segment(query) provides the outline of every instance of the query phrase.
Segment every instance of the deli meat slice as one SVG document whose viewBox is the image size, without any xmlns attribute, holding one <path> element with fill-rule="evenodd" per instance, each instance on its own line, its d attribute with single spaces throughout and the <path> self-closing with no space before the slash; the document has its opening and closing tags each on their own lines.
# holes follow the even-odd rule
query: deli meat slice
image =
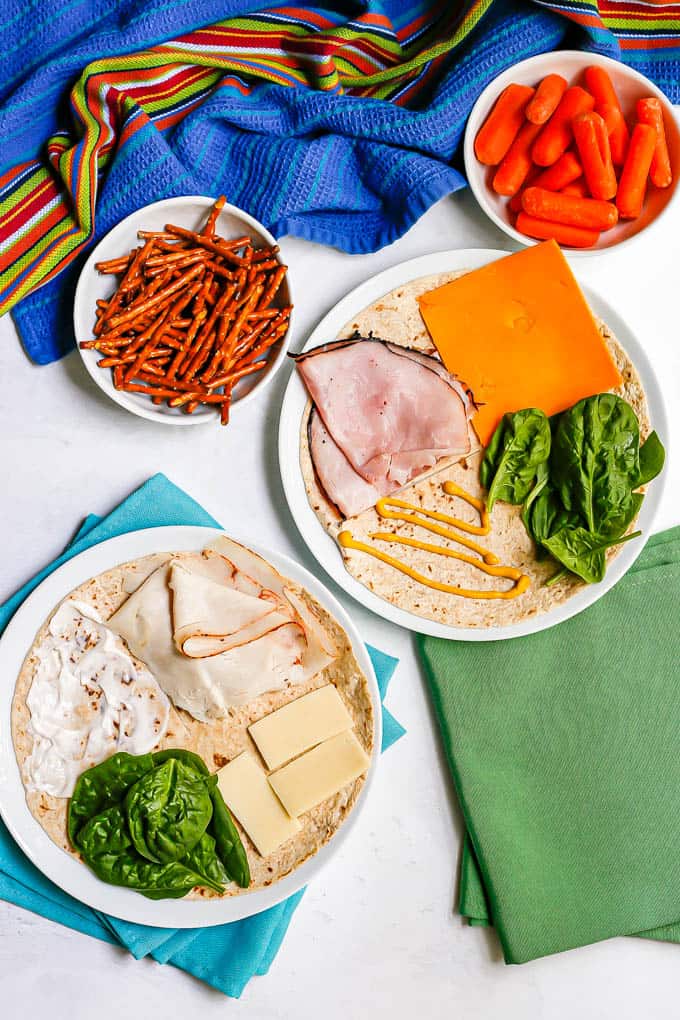
<svg viewBox="0 0 680 1020">
<path fill-rule="evenodd" d="M 441 457 L 464 456 L 471 451 L 470 425 L 471 402 L 461 384 L 434 358 L 374 339 L 339 341 L 298 356 L 296 363 L 321 420 L 310 419 L 310 452 L 322 486 L 344 516 L 353 516 L 435 466 Z"/>
<path fill-rule="evenodd" d="M 386 495 L 392 490 L 392 484 L 386 480 L 382 486 L 370 483 L 357 472 L 330 435 L 317 411 L 313 407 L 308 422 L 308 433 L 310 454 L 322 486 L 327 495 L 345 517 L 351 517 L 374 505 L 382 495 Z"/>
</svg>

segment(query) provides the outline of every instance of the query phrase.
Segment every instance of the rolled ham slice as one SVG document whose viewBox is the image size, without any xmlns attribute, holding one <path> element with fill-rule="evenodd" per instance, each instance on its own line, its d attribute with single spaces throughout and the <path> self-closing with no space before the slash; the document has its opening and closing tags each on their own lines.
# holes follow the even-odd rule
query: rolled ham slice
<svg viewBox="0 0 680 1020">
<path fill-rule="evenodd" d="M 357 339 L 323 345 L 296 358 L 298 369 L 315 405 L 309 424 L 310 453 L 322 488 L 344 517 L 352 517 L 375 504 L 379 497 L 389 495 L 431 469 L 442 457 L 464 456 L 471 451 L 470 418 L 473 405 L 462 384 L 437 360 L 419 352 L 374 339 Z"/>
</svg>

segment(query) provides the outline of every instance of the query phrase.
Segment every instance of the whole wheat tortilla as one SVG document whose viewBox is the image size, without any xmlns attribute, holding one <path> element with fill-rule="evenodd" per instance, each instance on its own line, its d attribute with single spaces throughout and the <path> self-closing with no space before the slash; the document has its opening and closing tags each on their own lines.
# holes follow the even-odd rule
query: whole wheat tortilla
<svg viewBox="0 0 680 1020">
<path fill-rule="evenodd" d="M 535 547 L 521 520 L 521 508 L 498 502 L 493 508 L 491 533 L 478 541 L 498 555 L 502 564 L 517 567 L 530 577 L 531 585 L 525 593 L 511 600 L 471 599 L 437 591 L 420 583 L 366 553 L 351 549 L 341 549 L 345 566 L 349 573 L 377 596 L 415 615 L 454 627 L 481 628 L 512 625 L 554 608 L 583 588 L 583 582 L 572 575 L 547 588 L 544 582 L 556 572 L 552 559 L 536 560 Z M 417 297 L 465 274 L 466 270 L 425 276 L 395 289 L 356 315 L 338 334 L 338 340 L 358 332 L 438 356 L 421 316 Z M 308 440 L 308 420 L 312 405 L 309 401 L 303 415 L 300 430 L 300 463 L 309 502 L 326 531 L 335 539 L 345 527 L 356 539 L 371 543 L 370 532 L 393 531 L 462 551 L 461 547 L 407 522 L 383 520 L 373 508 L 351 519 L 347 524 L 321 488 L 312 462 Z M 442 493 L 442 483 L 450 479 L 478 498 L 485 494 L 478 477 L 481 452 L 475 452 L 460 461 L 443 460 L 434 471 L 400 491 L 399 499 L 479 524 L 479 517 L 467 504 Z M 473 590 L 508 588 L 511 582 L 489 576 L 469 565 L 405 546 L 380 542 L 375 546 L 429 577 Z M 651 432 L 647 402 L 640 379 L 632 362 L 607 325 L 595 319 L 622 377 L 622 385 L 614 391 L 632 406 L 640 422 L 641 441 Z M 620 546 L 607 551 L 609 560 L 619 553 Z"/>
<path fill-rule="evenodd" d="M 232 708 L 225 719 L 200 723 L 183 710 L 172 709 L 167 733 L 155 749 L 184 748 L 199 754 L 213 773 L 244 750 L 251 750 L 259 759 L 259 753 L 247 731 L 250 724 L 304 694 L 330 682 L 335 684 L 353 719 L 357 738 L 370 755 L 373 742 L 373 707 L 366 677 L 354 656 L 348 636 L 339 624 L 303 589 L 292 581 L 286 582 L 316 611 L 339 649 L 338 657 L 322 672 L 304 683 L 262 695 L 241 708 Z M 250 866 L 251 884 L 246 891 L 230 883 L 224 895 L 231 896 L 268 886 L 291 872 L 330 840 L 356 802 L 365 777 L 361 777 L 301 817 L 302 827 L 298 834 L 264 859 L 259 854 L 237 821 Z M 80 585 L 64 599 L 74 598 L 93 606 L 106 621 L 154 569 L 170 557 L 181 560 L 191 554 L 169 553 L 152 555 L 116 567 Z M 30 714 L 25 701 L 37 664 L 36 650 L 46 638 L 52 613 L 40 629 L 26 657 L 16 683 L 12 707 L 12 735 L 16 757 L 22 774 L 33 743 L 28 727 Z M 80 857 L 69 843 L 66 826 L 68 799 L 27 791 L 26 798 L 30 811 L 53 841 L 70 855 Z M 189 898 L 220 898 L 213 892 L 200 888 L 189 894 Z"/>
</svg>

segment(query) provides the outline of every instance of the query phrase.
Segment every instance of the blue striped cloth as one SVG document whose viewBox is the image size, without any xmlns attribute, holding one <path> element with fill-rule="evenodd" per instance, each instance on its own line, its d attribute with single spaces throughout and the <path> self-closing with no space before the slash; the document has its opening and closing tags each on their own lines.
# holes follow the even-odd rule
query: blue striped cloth
<svg viewBox="0 0 680 1020">
<path fill-rule="evenodd" d="M 161 132 L 151 122 L 120 147 L 105 177 L 98 201 L 94 242 L 130 213 L 151 202 L 180 194 L 223 194 L 261 220 L 278 236 L 290 234 L 331 245 L 351 253 L 371 252 L 399 238 L 436 200 L 464 186 L 459 149 L 467 115 L 482 90 L 497 74 L 521 59 L 562 46 L 578 46 L 619 58 L 619 41 L 602 27 L 583 27 L 559 14 L 560 7 L 523 0 L 495 0 L 473 30 L 441 62 L 437 74 L 408 106 L 367 96 L 322 92 L 252 80 L 248 96 L 234 86 L 218 89 L 174 128 Z M 123 0 L 30 0 L 0 22 L 3 80 L 0 86 L 0 171 L 42 153 L 47 135 L 69 124 L 67 93 L 83 67 L 95 58 L 137 50 L 213 22 L 258 10 L 267 0 Z M 42 365 L 61 356 L 73 347 L 72 309 L 75 284 L 83 255 L 49 283 L 23 300 L 12 312 L 29 356 Z M 434 0 L 330 0 L 314 5 L 340 22 L 363 10 L 380 11 L 397 27 L 438 6 Z M 654 74 L 659 83 L 680 97 L 680 82 L 675 81 L 675 50 L 626 51 L 626 58 Z M 564 12 L 576 16 L 572 0 Z"/>
</svg>

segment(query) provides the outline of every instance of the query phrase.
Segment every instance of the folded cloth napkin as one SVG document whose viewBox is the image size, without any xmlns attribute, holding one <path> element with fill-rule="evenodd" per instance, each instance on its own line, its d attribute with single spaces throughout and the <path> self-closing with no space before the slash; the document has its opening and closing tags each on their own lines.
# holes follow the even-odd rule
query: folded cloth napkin
<svg viewBox="0 0 680 1020">
<path fill-rule="evenodd" d="M 13 841 L 4 825 L 0 821 L 0 897 L 50 919 L 106 941 L 124 946 L 137 958 L 149 955 L 159 962 L 172 964 L 190 973 L 230 996 L 239 997 L 250 978 L 267 972 L 280 946 L 294 912 L 303 895 L 304 889 L 276 906 L 247 919 L 210 928 L 182 930 L 149 927 L 120 920 L 91 909 L 62 891 L 33 866 Z M 135 491 L 106 517 L 88 516 L 66 551 L 0 608 L 0 630 L 4 628 L 15 610 L 40 581 L 62 563 L 93 545 L 110 538 L 136 529 L 169 525 L 191 525 L 219 527 L 216 521 L 185 493 L 159 473 Z M 396 659 L 368 646 L 382 696 L 397 665 Z M 406 732 L 383 706 L 383 751 Z"/>
<path fill-rule="evenodd" d="M 518 60 L 566 45 L 621 58 L 655 80 L 675 102 L 680 100 L 680 9 L 640 4 L 627 8 L 623 20 L 617 6 L 586 0 L 535 3 L 531 0 L 410 0 L 330 0 L 321 4 L 265 8 L 261 0 L 202 0 L 173 4 L 152 0 L 47 0 L 39 5 L 25 3 L 15 16 L 0 22 L 3 81 L 0 85 L 0 313 L 16 305 L 15 320 L 29 356 L 38 363 L 53 361 L 72 347 L 71 312 L 75 281 L 87 248 L 123 217 L 150 202 L 179 194 L 224 194 L 268 225 L 275 235 L 294 234 L 354 252 L 373 251 L 398 238 L 434 201 L 463 186 L 458 148 L 471 106 L 491 79 Z"/>
<path fill-rule="evenodd" d="M 680 647 L 680 527 L 652 537 L 634 567 L 609 593 L 586 611 L 554 628 L 523 638 L 486 644 L 444 641 L 422 636 L 419 643 L 468 835 L 461 876 L 459 910 L 476 924 L 492 923 L 497 930 L 507 963 L 517 963 L 619 935 L 637 934 L 680 942 L 680 858 L 676 852 L 680 833 L 680 687 L 677 682 Z"/>
</svg>

